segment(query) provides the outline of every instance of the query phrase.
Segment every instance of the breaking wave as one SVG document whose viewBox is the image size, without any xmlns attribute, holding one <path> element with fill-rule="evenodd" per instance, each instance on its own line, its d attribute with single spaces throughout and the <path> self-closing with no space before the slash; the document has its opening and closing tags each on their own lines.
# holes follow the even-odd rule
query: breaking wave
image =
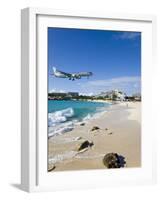
<svg viewBox="0 0 161 200">
<path fill-rule="evenodd" d="M 51 113 L 48 114 L 48 126 L 51 127 L 55 125 L 66 121 L 73 116 L 74 116 L 74 110 L 72 108 L 69 108 L 62 110 Z"/>
<path fill-rule="evenodd" d="M 68 108 L 60 111 L 58 111 L 51 113 L 48 114 L 48 125 L 49 129 L 48 136 L 49 137 L 56 135 L 59 135 L 67 132 L 72 130 L 74 127 L 74 121 L 72 120 L 69 121 L 69 119 L 71 119 L 74 115 L 74 110 L 72 108 Z"/>
<path fill-rule="evenodd" d="M 53 112 L 48 114 L 48 137 L 50 137 L 63 134 L 68 132 L 74 129 L 74 127 L 77 123 L 78 126 L 80 124 L 78 123 L 87 122 L 91 119 L 95 119 L 95 118 L 99 117 L 105 112 L 104 109 L 98 109 L 97 108 L 96 113 L 90 113 L 86 114 L 83 118 L 80 118 L 78 114 L 74 112 L 74 109 L 70 107 L 65 109 Z"/>
</svg>

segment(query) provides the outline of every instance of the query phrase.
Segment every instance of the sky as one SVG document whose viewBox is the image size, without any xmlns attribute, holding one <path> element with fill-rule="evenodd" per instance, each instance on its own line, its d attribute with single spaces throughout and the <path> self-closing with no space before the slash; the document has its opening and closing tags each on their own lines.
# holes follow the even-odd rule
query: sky
<svg viewBox="0 0 161 200">
<path fill-rule="evenodd" d="M 141 84 L 141 32 L 133 32 L 102 30 L 73 29 L 65 28 L 48 28 L 48 88 L 49 92 L 78 92 L 84 95 L 93 95 L 112 90 L 117 89 L 122 91 L 129 95 L 140 92 Z M 85 77 L 72 81 L 68 79 L 58 78 L 51 75 L 53 66 L 62 71 L 69 73 L 88 71 L 93 73 L 93 76 L 89 77 L 89 79 Z"/>
</svg>

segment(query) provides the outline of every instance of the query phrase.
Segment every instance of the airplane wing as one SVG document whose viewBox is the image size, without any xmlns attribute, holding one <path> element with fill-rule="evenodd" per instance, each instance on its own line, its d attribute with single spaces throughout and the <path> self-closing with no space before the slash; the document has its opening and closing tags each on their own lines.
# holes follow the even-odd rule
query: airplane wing
<svg viewBox="0 0 161 200">
<path fill-rule="evenodd" d="M 93 75 L 93 73 L 91 72 L 81 72 L 74 75 L 77 77 L 88 77 Z"/>
<path fill-rule="evenodd" d="M 63 75 L 68 76 L 66 77 L 71 77 L 72 75 L 72 74 L 60 71 L 58 72 L 61 73 Z"/>
</svg>

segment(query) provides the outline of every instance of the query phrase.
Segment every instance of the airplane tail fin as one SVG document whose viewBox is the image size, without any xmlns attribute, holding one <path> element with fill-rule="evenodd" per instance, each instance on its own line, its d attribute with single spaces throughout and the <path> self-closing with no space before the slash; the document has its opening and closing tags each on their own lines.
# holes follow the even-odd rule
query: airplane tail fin
<svg viewBox="0 0 161 200">
<path fill-rule="evenodd" d="M 55 74 L 56 70 L 56 67 L 53 67 L 53 71 Z"/>
</svg>

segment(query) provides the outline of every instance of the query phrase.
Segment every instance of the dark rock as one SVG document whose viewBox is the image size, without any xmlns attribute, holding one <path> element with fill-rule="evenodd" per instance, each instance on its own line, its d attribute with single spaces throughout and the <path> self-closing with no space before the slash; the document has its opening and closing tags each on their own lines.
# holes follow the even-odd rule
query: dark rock
<svg viewBox="0 0 161 200">
<path fill-rule="evenodd" d="M 94 127 L 90 130 L 93 131 L 101 129 L 97 126 L 92 126 Z"/>
<path fill-rule="evenodd" d="M 103 159 L 103 161 L 104 165 L 108 168 L 118 168 L 125 167 L 126 161 L 125 162 L 125 157 L 122 156 L 117 154 L 118 153 L 109 153 L 105 155 Z"/>
<path fill-rule="evenodd" d="M 105 128 L 105 130 L 108 130 L 108 128 Z"/>
<path fill-rule="evenodd" d="M 86 123 L 81 123 L 80 126 L 84 126 L 85 124 Z"/>
<path fill-rule="evenodd" d="M 93 146 L 95 144 L 92 142 L 90 142 L 87 140 L 83 142 L 80 146 L 78 150 L 79 151 L 80 151 L 86 148 Z"/>
<path fill-rule="evenodd" d="M 48 173 L 49 172 L 53 171 L 56 167 L 54 164 L 52 167 L 48 169 Z"/>
<path fill-rule="evenodd" d="M 109 134 L 108 132 L 108 135 L 112 135 L 113 133 L 114 132 L 110 132 Z"/>
</svg>

